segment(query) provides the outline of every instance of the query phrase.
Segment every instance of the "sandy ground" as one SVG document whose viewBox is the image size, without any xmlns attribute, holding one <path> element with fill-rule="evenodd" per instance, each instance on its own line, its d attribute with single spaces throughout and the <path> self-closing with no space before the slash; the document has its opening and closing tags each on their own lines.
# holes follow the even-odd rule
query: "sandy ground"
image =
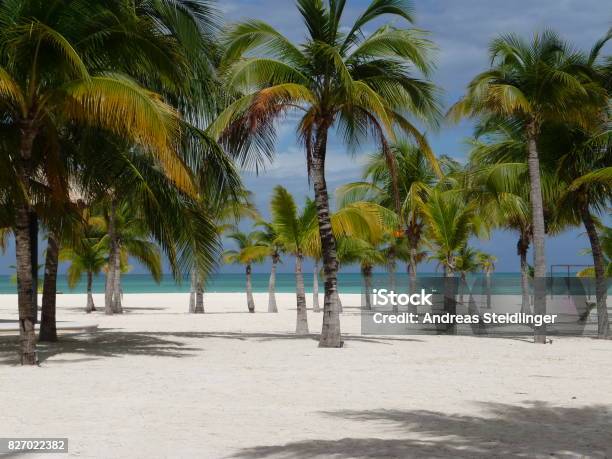
<svg viewBox="0 0 612 459">
<path fill-rule="evenodd" d="M 552 344 L 535 345 L 524 340 L 451 336 L 377 337 L 359 335 L 358 296 L 345 296 L 342 323 L 346 346 L 342 349 L 317 349 L 316 335 L 298 338 L 292 334 L 295 324 L 295 298 L 289 294 L 279 294 L 280 314 L 247 314 L 244 294 L 207 294 L 205 315 L 187 315 L 187 294 L 125 295 L 125 315 L 83 314 L 84 295 L 59 295 L 58 320 L 100 324 L 96 334 L 63 336 L 58 344 L 40 346 L 41 368 L 25 368 L 14 365 L 16 337 L 0 336 L 0 437 L 69 437 L 69 456 L 111 458 L 201 457 L 206 458 L 412 458 L 444 457 L 487 458 L 510 457 L 612 457 L 612 341 L 577 338 L 555 339 Z M 15 318 L 16 296 L 0 296 L 0 320 Z M 320 331 L 321 315 L 308 311 L 311 332 Z M 266 310 L 267 295 L 255 294 L 258 310 Z"/>
</svg>

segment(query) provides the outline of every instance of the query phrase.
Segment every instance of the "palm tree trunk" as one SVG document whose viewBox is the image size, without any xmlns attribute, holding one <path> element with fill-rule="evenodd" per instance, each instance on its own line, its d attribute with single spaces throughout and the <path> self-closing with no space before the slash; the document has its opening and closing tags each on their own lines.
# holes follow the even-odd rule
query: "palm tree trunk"
<svg viewBox="0 0 612 459">
<path fill-rule="evenodd" d="M 105 290 L 105 314 L 110 315 L 114 314 L 113 307 L 113 296 L 115 280 L 115 253 L 116 255 L 115 246 L 116 242 L 115 231 L 115 204 L 112 198 L 109 205 L 108 222 L 109 250 L 109 254 L 106 277 Z"/>
<path fill-rule="evenodd" d="M 491 273 L 488 269 L 485 274 L 485 280 L 486 300 L 486 307 L 487 309 L 491 309 Z"/>
<path fill-rule="evenodd" d="M 605 261 L 601 245 L 594 222 L 587 205 L 581 207 L 581 215 L 590 243 L 594 264 L 596 297 L 598 321 L 598 338 L 606 338 L 610 335 L 608 314 L 607 307 L 607 283 L 605 271 L 606 269 Z"/>
<path fill-rule="evenodd" d="M 365 309 L 370 310 L 372 309 L 372 299 L 371 295 L 372 293 L 372 266 L 362 266 L 361 271 L 364 282 L 365 298 Z"/>
<path fill-rule="evenodd" d="M 116 240 L 114 246 L 115 247 L 114 264 L 115 267 L 114 272 L 114 278 L 112 300 L 112 305 L 113 313 L 118 314 L 123 314 L 122 301 L 121 272 L 121 267 L 120 244 Z"/>
<path fill-rule="evenodd" d="M 517 251 L 520 258 L 521 284 L 521 295 L 522 299 L 521 304 L 521 313 L 531 314 L 529 283 L 529 268 L 527 260 L 527 253 L 529 245 L 529 237 L 525 234 L 521 233 L 517 245 Z"/>
<path fill-rule="evenodd" d="M 53 342 L 57 341 L 56 318 L 56 302 L 57 276 L 59 252 L 59 244 L 55 235 L 50 231 L 47 240 L 47 249 L 45 259 L 45 267 L 43 288 L 41 322 L 39 336 L 39 341 L 44 341 Z"/>
<path fill-rule="evenodd" d="M 405 234 L 406 232 L 407 239 L 409 246 L 409 260 L 408 264 L 409 284 L 409 293 L 414 293 L 417 288 L 417 252 L 420 240 L 421 228 L 417 223 L 411 222 L 406 229 Z"/>
<path fill-rule="evenodd" d="M 246 264 L 246 285 L 247 305 L 249 313 L 255 313 L 255 305 L 253 297 L 252 287 L 251 272 L 252 271 L 251 264 Z"/>
<path fill-rule="evenodd" d="M 456 293 L 456 282 L 454 272 L 448 267 L 452 264 L 449 261 L 444 268 L 444 307 L 445 313 L 456 317 L 456 301 L 455 297 Z M 456 326 L 453 322 L 447 326 L 446 331 L 450 334 L 456 334 Z"/>
<path fill-rule="evenodd" d="M 96 310 L 93 298 L 93 272 L 91 271 L 87 271 L 87 299 L 86 312 L 89 313 Z"/>
<path fill-rule="evenodd" d="M 201 275 L 196 273 L 195 297 L 195 304 L 194 313 L 201 314 L 205 314 L 204 303 L 204 283 Z"/>
<path fill-rule="evenodd" d="M 395 254 L 392 250 L 389 254 L 389 264 L 388 262 L 389 276 L 390 290 L 395 291 L 396 291 L 396 270 L 397 266 L 396 261 Z"/>
<path fill-rule="evenodd" d="M 19 356 L 22 365 L 34 365 L 38 363 L 36 351 L 36 338 L 34 325 L 37 317 L 37 292 L 35 278 L 37 281 L 37 261 L 33 264 L 33 248 L 37 244 L 32 239 L 31 215 L 32 210 L 26 196 L 16 205 L 15 214 L 15 234 L 18 299 L 18 308 L 20 332 L 20 345 Z M 16 162 L 17 175 L 22 187 L 27 190 L 30 184 L 31 174 L 31 155 L 33 143 L 37 132 L 32 122 L 24 120 L 20 128 L 21 137 L 19 151 L 21 160 Z"/>
<path fill-rule="evenodd" d="M 36 346 L 36 339 L 32 306 L 34 296 L 30 245 L 29 214 L 28 206 L 22 204 L 17 206 L 15 218 L 15 232 L 17 275 L 18 299 L 18 306 L 20 330 L 20 361 L 22 365 L 33 365 L 37 363 Z"/>
<path fill-rule="evenodd" d="M 545 248 L 545 232 L 544 211 L 541 184 L 539 157 L 537 147 L 537 137 L 538 129 L 536 124 L 533 120 L 527 127 L 528 141 L 528 163 L 530 182 L 530 197 L 532 214 L 534 257 L 534 289 L 535 293 L 534 300 L 534 310 L 535 314 L 546 314 L 546 271 Z M 546 343 L 546 326 L 535 327 L 535 343 Z"/>
<path fill-rule="evenodd" d="M 319 301 L 319 272 L 318 259 L 315 259 L 313 269 L 313 312 L 321 312 Z"/>
<path fill-rule="evenodd" d="M 303 256 L 301 252 L 298 252 L 296 256 L 295 270 L 296 282 L 297 317 L 296 318 L 296 334 L 301 335 L 309 333 L 308 327 L 307 316 L 306 302 L 304 282 L 303 271 L 302 267 L 303 261 Z"/>
<path fill-rule="evenodd" d="M 190 287 L 189 308 L 189 313 L 194 313 L 195 311 L 195 301 L 196 279 L 196 273 L 194 268 L 191 272 L 190 279 Z"/>
<path fill-rule="evenodd" d="M 278 254 L 274 253 L 272 257 L 272 263 L 270 275 L 269 280 L 269 286 L 268 295 L 269 293 L 268 312 L 271 313 L 277 313 L 278 311 L 275 293 L 276 275 L 278 259 L 279 259 Z"/>
<path fill-rule="evenodd" d="M 312 150 L 308 152 L 310 177 L 313 183 L 323 258 L 323 263 L 325 275 L 325 290 L 322 329 L 318 347 L 342 347 L 339 312 L 337 301 L 337 270 L 336 241 L 332 231 L 330 215 L 329 201 L 325 176 L 325 161 L 328 130 L 329 125 L 326 120 L 323 124 L 319 125 L 316 134 L 315 143 Z"/>
<path fill-rule="evenodd" d="M 29 221 L 30 243 L 31 243 L 30 250 L 32 270 L 32 274 L 33 292 L 34 292 L 32 308 L 33 312 L 34 323 L 38 323 L 38 264 L 38 235 L 39 231 L 38 218 L 36 213 L 34 210 L 30 210 L 29 215 Z"/>
</svg>

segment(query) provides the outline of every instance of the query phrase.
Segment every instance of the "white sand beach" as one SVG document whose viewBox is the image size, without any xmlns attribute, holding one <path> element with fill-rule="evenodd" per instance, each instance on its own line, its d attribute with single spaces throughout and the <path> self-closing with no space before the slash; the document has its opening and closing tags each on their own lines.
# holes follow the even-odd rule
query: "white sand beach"
<svg viewBox="0 0 612 459">
<path fill-rule="evenodd" d="M 316 335 L 321 327 L 321 315 L 308 310 L 311 337 L 295 337 L 295 298 L 293 294 L 278 294 L 280 313 L 266 314 L 267 294 L 256 294 L 257 313 L 248 315 L 242 294 L 206 294 L 206 315 L 187 314 L 187 294 L 132 294 L 124 296 L 125 315 L 106 316 L 102 313 L 84 314 L 85 295 L 58 295 L 58 320 L 99 324 L 99 332 L 79 335 L 62 335 L 59 343 L 40 345 L 41 368 L 16 366 L 16 336 L 0 336 L 0 437 L 69 437 L 69 456 L 126 458 L 191 457 L 214 458 L 371 458 L 612 457 L 612 342 L 585 338 L 554 339 L 552 344 L 534 345 L 529 340 L 456 336 L 360 336 L 357 294 L 343 296 L 342 326 L 346 345 L 341 349 L 317 349 Z M 16 295 L 0 296 L 0 320 L 16 319 Z M 96 305 L 102 305 L 102 295 L 96 295 Z"/>
</svg>

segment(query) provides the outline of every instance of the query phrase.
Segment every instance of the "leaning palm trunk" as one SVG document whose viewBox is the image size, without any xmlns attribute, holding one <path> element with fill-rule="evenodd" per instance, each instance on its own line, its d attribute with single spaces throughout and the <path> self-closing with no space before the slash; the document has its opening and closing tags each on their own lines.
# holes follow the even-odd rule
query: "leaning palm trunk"
<svg viewBox="0 0 612 459">
<path fill-rule="evenodd" d="M 321 312 L 319 301 L 319 272 L 318 259 L 314 259 L 313 276 L 313 312 Z"/>
<path fill-rule="evenodd" d="M 87 271 L 87 299 L 86 312 L 89 313 L 93 311 L 96 311 L 95 305 L 93 299 L 93 272 L 91 271 Z"/>
<path fill-rule="evenodd" d="M 246 273 L 246 285 L 247 305 L 249 313 L 255 313 L 255 305 L 253 297 L 252 289 L 251 270 L 252 272 L 251 264 L 247 264 L 245 269 Z"/>
<path fill-rule="evenodd" d="M 598 323 L 598 338 L 606 338 L 610 335 L 607 305 L 607 286 L 605 261 L 601 245 L 593 219 L 589 211 L 588 206 L 581 207 L 581 215 L 590 243 L 594 263 L 596 296 Z"/>
<path fill-rule="evenodd" d="M 113 313 L 118 314 L 123 314 L 122 301 L 121 272 L 121 268 L 120 263 L 121 263 L 120 248 L 119 243 L 116 241 L 114 245 L 115 249 L 114 262 L 115 269 L 114 270 L 114 280 L 112 288 L 112 307 Z"/>
<path fill-rule="evenodd" d="M 204 284 L 202 276 L 200 273 L 196 273 L 195 292 L 195 302 L 194 313 L 201 314 L 205 313 L 204 306 Z"/>
<path fill-rule="evenodd" d="M 34 326 L 34 318 L 32 308 L 35 293 L 33 289 L 32 269 L 31 260 L 29 221 L 29 213 L 27 205 L 21 204 L 16 208 L 15 223 L 16 260 L 17 264 L 18 308 L 19 315 L 20 335 L 19 341 L 20 343 L 20 361 L 22 365 L 32 365 L 37 363 L 36 346 L 36 338 Z"/>
<path fill-rule="evenodd" d="M 364 281 L 365 299 L 365 309 L 370 310 L 372 309 L 372 296 L 371 298 L 372 290 L 372 267 L 367 265 L 361 267 L 362 276 Z"/>
<path fill-rule="evenodd" d="M 329 201 L 325 177 L 324 162 L 326 153 L 328 122 L 324 121 L 318 128 L 316 135 L 315 144 L 312 150 L 308 152 L 309 156 L 310 176 L 313 183 L 323 258 L 323 264 L 325 275 L 325 290 L 322 329 L 319 343 L 320 347 L 342 347 L 339 313 L 337 302 L 337 270 L 336 241 L 332 231 L 330 216 Z"/>
<path fill-rule="evenodd" d="M 39 336 L 39 341 L 47 341 L 52 342 L 57 341 L 56 318 L 56 300 L 57 278 L 59 251 L 59 244 L 57 238 L 53 233 L 49 233 L 45 261 L 44 283 L 43 287 L 41 320 Z"/>
<path fill-rule="evenodd" d="M 528 314 L 531 314 L 529 283 L 529 268 L 527 260 L 527 253 L 529 241 L 526 235 L 521 234 L 517 245 L 517 249 L 520 259 L 521 283 L 521 295 L 522 299 L 521 304 L 521 312 Z"/>
<path fill-rule="evenodd" d="M 277 265 L 278 261 L 278 255 L 275 253 L 272 258 L 272 264 L 269 281 L 268 298 L 269 296 L 268 307 L 268 313 L 277 313 L 278 311 L 276 300 L 275 292 L 276 278 Z"/>
<path fill-rule="evenodd" d="M 303 255 L 299 251 L 296 256 L 295 272 L 296 280 L 296 294 L 297 306 L 296 329 L 296 334 L 309 334 L 307 316 L 306 302 L 303 272 L 302 266 L 303 262 Z"/>
<path fill-rule="evenodd" d="M 544 213 L 541 186 L 539 159 L 537 147 L 537 134 L 538 130 L 535 122 L 532 121 L 528 126 L 528 164 L 530 183 L 530 197 L 532 214 L 534 259 L 534 313 L 540 315 L 546 314 L 546 278 L 545 243 L 545 232 Z M 535 328 L 535 343 L 546 343 L 546 327 L 543 325 Z"/>
</svg>

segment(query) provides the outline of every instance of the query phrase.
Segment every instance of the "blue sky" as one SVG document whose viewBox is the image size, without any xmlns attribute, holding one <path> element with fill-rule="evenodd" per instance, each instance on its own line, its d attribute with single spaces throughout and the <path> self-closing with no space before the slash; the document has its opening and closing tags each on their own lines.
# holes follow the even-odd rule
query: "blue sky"
<svg viewBox="0 0 612 459">
<path fill-rule="evenodd" d="M 446 108 L 460 97 L 467 82 L 477 73 L 487 67 L 487 45 L 497 34 L 512 32 L 527 36 L 545 28 L 553 28 L 578 48 L 587 49 L 612 25 L 612 8 L 609 2 L 602 0 L 514 0 L 510 1 L 488 0 L 429 0 L 416 3 L 415 27 L 428 30 L 439 49 L 435 56 L 436 70 L 433 79 L 443 90 L 443 100 Z M 294 126 L 290 121 L 279 126 L 279 137 L 275 161 L 259 176 L 249 173 L 243 174 L 246 187 L 253 191 L 258 208 L 266 215 L 271 189 L 279 183 L 289 189 L 300 202 L 311 193 L 308 183 L 303 151 L 296 142 Z M 293 40 L 300 41 L 304 35 L 304 29 L 293 0 L 226 0 L 218 2 L 226 21 L 237 21 L 248 18 L 264 19 Z M 341 144 L 331 138 L 328 154 L 327 171 L 328 185 L 331 193 L 340 184 L 359 179 L 364 155 L 370 151 L 367 147 L 353 155 L 349 155 Z M 589 245 L 581 227 L 547 240 L 547 263 L 590 263 L 589 258 L 578 254 Z M 445 126 L 438 132 L 429 134 L 430 143 L 437 154 L 445 154 L 460 160 L 466 157 L 465 139 L 471 134 L 471 123 L 465 122 L 457 126 Z M 498 257 L 497 270 L 503 272 L 519 270 L 516 252 L 516 234 L 498 231 L 487 241 L 474 241 L 474 245 Z M 364 0 L 348 0 L 344 23 L 349 23 L 368 2 Z M 11 272 L 9 265 L 14 264 L 14 251 L 12 247 L 0 259 L 0 274 Z M 287 271 L 292 270 L 292 262 L 287 259 L 281 269 Z M 242 271 L 237 267 L 223 267 L 222 271 Z M 266 271 L 268 264 L 256 267 L 256 271 Z M 434 270 L 433 266 L 424 266 L 424 270 Z M 137 266 L 134 272 L 141 272 Z"/>
</svg>

